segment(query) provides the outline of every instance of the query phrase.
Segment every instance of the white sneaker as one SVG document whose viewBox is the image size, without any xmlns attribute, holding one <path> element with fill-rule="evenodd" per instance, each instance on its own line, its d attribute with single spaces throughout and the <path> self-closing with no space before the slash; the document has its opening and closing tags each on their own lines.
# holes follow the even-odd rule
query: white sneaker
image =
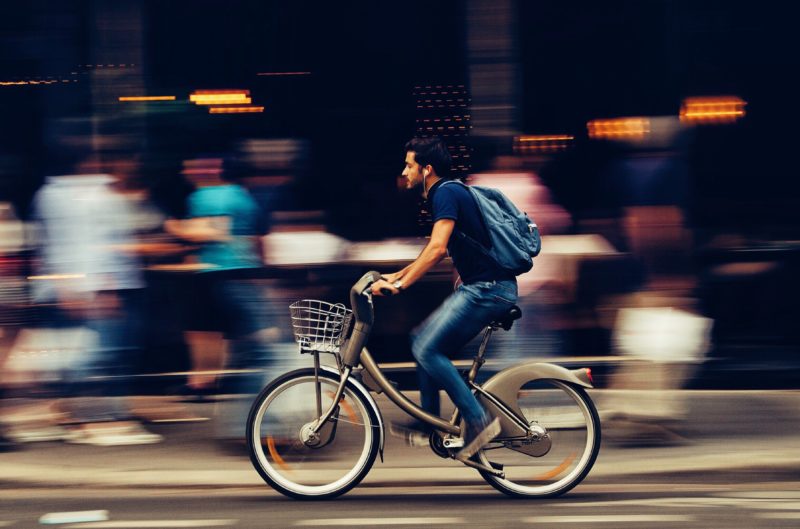
<svg viewBox="0 0 800 529">
<path fill-rule="evenodd" d="M 96 446 L 118 446 L 152 444 L 163 441 L 163 436 L 146 431 L 140 424 L 133 422 L 112 422 L 110 423 L 96 423 L 83 425 L 75 430 L 75 436 L 66 442 L 77 444 L 86 444 Z"/>
<path fill-rule="evenodd" d="M 456 454 L 455 458 L 460 461 L 464 461 L 468 460 L 476 453 L 498 435 L 501 431 L 500 423 L 498 418 L 494 418 L 486 426 L 476 428 L 471 431 L 468 425 L 465 433 L 465 445 L 463 449 Z"/>
<path fill-rule="evenodd" d="M 8 429 L 6 433 L 9 438 L 14 441 L 20 443 L 44 442 L 59 441 L 69 441 L 74 435 L 72 432 L 58 425 L 19 425 Z"/>
</svg>

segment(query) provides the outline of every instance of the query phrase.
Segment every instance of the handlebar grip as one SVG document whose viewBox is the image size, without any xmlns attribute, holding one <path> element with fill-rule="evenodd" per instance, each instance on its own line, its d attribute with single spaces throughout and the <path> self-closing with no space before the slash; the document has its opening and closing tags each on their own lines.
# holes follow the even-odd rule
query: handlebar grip
<svg viewBox="0 0 800 529">
<path fill-rule="evenodd" d="M 363 296 L 364 292 L 376 281 L 381 277 L 377 271 L 370 271 L 363 275 L 353 286 L 350 291 L 350 300 L 355 322 L 352 333 L 341 353 L 343 363 L 348 366 L 353 367 L 357 366 L 363 346 L 366 342 L 374 322 L 374 315 L 371 296 Z"/>
<path fill-rule="evenodd" d="M 380 291 L 384 296 L 389 296 L 393 295 L 393 293 L 390 289 L 386 288 L 381 288 Z"/>
</svg>

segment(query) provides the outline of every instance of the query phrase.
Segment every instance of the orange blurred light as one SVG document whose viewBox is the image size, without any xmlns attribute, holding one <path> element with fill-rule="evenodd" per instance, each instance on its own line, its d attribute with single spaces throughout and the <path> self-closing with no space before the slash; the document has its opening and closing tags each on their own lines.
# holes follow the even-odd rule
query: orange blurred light
<svg viewBox="0 0 800 529">
<path fill-rule="evenodd" d="M 602 119 L 588 121 L 587 128 L 589 137 L 595 139 L 640 139 L 650 133 L 650 119 L 643 117 L 628 117 L 624 118 Z"/>
<path fill-rule="evenodd" d="M 172 101 L 176 100 L 176 96 L 124 96 L 117 99 L 122 102 L 135 102 L 158 101 Z"/>
<path fill-rule="evenodd" d="M 555 141 L 566 141 L 573 140 L 575 137 L 568 135 L 528 135 L 524 136 L 519 136 L 517 141 L 524 142 L 532 142 Z"/>
<path fill-rule="evenodd" d="M 252 99 L 248 97 L 213 97 L 209 98 L 201 97 L 193 102 L 198 105 L 232 105 L 236 104 L 240 105 L 252 103 Z"/>
<path fill-rule="evenodd" d="M 264 108 L 263 106 L 226 106 L 222 107 L 209 107 L 209 113 L 214 114 L 246 113 L 258 113 L 263 112 Z"/>
<path fill-rule="evenodd" d="M 552 135 L 524 135 L 515 137 L 514 147 L 514 151 L 519 154 L 543 153 L 560 151 L 568 148 L 570 142 L 574 140 L 574 136 L 561 134 L 554 134 Z"/>
<path fill-rule="evenodd" d="M 687 123 L 731 123 L 745 116 L 744 106 L 748 103 L 736 96 L 713 96 L 711 97 L 691 97 L 684 99 L 680 112 L 680 121 Z"/>
<path fill-rule="evenodd" d="M 201 105 L 234 104 L 247 104 L 251 103 L 250 90 L 197 90 L 190 95 L 190 101 L 196 104 Z"/>
</svg>

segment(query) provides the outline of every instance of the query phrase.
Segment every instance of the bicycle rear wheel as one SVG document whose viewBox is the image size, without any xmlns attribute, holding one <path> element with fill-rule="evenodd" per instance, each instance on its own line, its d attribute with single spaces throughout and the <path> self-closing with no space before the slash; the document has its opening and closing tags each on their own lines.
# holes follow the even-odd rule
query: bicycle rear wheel
<svg viewBox="0 0 800 529">
<path fill-rule="evenodd" d="M 541 441 L 532 443 L 523 441 L 501 440 L 488 445 L 477 457 L 485 465 L 502 465 L 505 479 L 481 471 L 482 476 L 494 487 L 510 496 L 533 498 L 546 498 L 558 496 L 570 490 L 584 479 L 591 469 L 599 453 L 601 434 L 599 418 L 594 404 L 583 389 L 575 385 L 555 379 L 536 379 L 523 385 L 517 396 L 519 408 L 532 428 L 546 434 Z"/>
<path fill-rule="evenodd" d="M 304 443 L 302 436 L 318 418 L 316 382 L 313 369 L 302 369 L 287 374 L 275 380 L 261 392 L 252 406 L 247 425 L 247 439 L 252 463 L 262 478 L 276 490 L 290 497 L 301 499 L 320 499 L 336 497 L 346 492 L 359 483 L 371 468 L 380 447 L 380 421 L 371 404 L 352 383 L 348 382 L 335 413 L 320 430 L 318 440 Z M 321 407 L 323 412 L 330 407 L 340 380 L 331 373 L 319 372 Z"/>
</svg>

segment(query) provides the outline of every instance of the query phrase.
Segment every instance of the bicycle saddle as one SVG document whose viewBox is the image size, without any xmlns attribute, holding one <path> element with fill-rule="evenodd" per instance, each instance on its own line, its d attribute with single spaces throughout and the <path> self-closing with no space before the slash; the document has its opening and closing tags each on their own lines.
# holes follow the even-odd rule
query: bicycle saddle
<svg viewBox="0 0 800 529">
<path fill-rule="evenodd" d="M 495 321 L 490 324 L 493 326 L 497 326 L 502 328 L 505 330 L 510 330 L 511 326 L 512 326 L 514 321 L 520 318 L 522 314 L 521 309 L 515 305 L 509 309 L 506 314 L 499 318 Z"/>
</svg>

